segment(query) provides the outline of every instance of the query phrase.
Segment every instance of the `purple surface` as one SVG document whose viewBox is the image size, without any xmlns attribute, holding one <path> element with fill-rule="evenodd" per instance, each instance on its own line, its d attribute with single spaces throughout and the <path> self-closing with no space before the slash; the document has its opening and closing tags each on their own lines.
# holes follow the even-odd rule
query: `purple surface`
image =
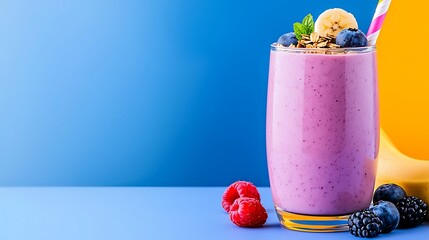
<svg viewBox="0 0 429 240">
<path fill-rule="evenodd" d="M 279 224 L 273 209 L 271 195 L 268 188 L 260 188 L 263 205 L 267 208 L 269 216 L 267 223 L 263 228 L 253 229 L 239 228 L 232 224 L 220 204 L 221 196 L 225 188 L 153 188 L 0 188 L 0 216 L 1 224 L 0 239 L 42 239 L 47 240 L 56 239 L 184 239 L 188 240 L 227 239 L 239 240 L 268 239 L 313 240 L 359 239 L 347 233 L 304 233 L 283 229 Z M 429 239 L 429 223 L 425 224 L 416 228 L 407 230 L 396 230 L 389 234 L 381 235 L 375 239 L 409 239 L 418 240 Z"/>
</svg>

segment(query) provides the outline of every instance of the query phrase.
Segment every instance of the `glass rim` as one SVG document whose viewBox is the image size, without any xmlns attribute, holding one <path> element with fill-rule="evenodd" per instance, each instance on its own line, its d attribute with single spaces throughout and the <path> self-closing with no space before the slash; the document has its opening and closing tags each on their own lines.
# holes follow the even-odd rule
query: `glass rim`
<svg viewBox="0 0 429 240">
<path fill-rule="evenodd" d="M 286 52 L 299 53 L 309 53 L 307 54 L 316 53 L 364 53 L 373 52 L 377 49 L 375 45 L 362 47 L 358 47 L 336 48 L 291 48 L 280 45 L 276 42 L 271 44 L 271 50 L 274 51 Z"/>
</svg>

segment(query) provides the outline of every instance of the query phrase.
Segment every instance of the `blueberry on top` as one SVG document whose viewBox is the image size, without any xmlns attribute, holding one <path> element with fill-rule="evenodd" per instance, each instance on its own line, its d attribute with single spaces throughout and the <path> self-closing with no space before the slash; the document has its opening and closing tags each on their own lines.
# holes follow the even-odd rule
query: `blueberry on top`
<svg viewBox="0 0 429 240">
<path fill-rule="evenodd" d="M 294 32 L 290 32 L 290 33 L 283 34 L 282 37 L 281 35 L 277 41 L 277 43 L 282 45 L 288 47 L 292 44 L 295 45 L 299 42 L 298 41 L 296 37 Z"/>
<path fill-rule="evenodd" d="M 396 184 L 391 183 L 389 184 L 384 184 L 378 187 L 374 193 L 373 200 L 374 204 L 375 203 L 381 200 L 392 202 L 394 204 L 395 204 L 400 200 L 406 196 L 406 193 L 404 189 Z"/>
<path fill-rule="evenodd" d="M 366 36 L 361 30 L 352 28 L 342 30 L 337 36 L 336 39 L 336 44 L 341 46 L 342 47 L 362 47 L 367 46 L 367 40 Z"/>
</svg>

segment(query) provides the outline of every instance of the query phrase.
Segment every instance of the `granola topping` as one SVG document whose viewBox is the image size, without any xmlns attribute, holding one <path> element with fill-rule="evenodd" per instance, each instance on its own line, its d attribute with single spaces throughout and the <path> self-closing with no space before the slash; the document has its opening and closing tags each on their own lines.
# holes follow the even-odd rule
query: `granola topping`
<svg viewBox="0 0 429 240">
<path fill-rule="evenodd" d="M 296 45 L 290 44 L 292 45 L 288 47 L 305 48 L 340 48 L 340 46 L 336 44 L 335 43 L 335 39 L 336 40 L 334 36 L 328 34 L 324 36 L 320 36 L 317 32 L 314 32 L 309 35 L 306 34 L 302 34 L 302 38 Z"/>
</svg>

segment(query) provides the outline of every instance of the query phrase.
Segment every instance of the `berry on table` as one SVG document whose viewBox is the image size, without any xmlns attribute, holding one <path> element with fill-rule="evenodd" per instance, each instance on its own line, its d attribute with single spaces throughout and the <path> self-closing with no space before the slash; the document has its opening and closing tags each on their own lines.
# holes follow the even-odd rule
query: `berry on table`
<svg viewBox="0 0 429 240">
<path fill-rule="evenodd" d="M 407 196 L 402 199 L 395 204 L 400 214 L 400 218 L 399 227 L 402 228 L 408 228 L 415 227 L 423 223 L 427 214 L 428 205 L 422 200 L 416 197 L 412 196 Z"/>
<path fill-rule="evenodd" d="M 261 227 L 266 221 L 268 217 L 267 213 L 265 209 L 259 201 L 253 198 L 243 197 L 235 200 L 233 204 L 231 205 L 229 213 L 230 219 L 235 225 L 242 227 Z"/>
<path fill-rule="evenodd" d="M 222 207 L 226 210 L 224 211 L 229 212 L 230 210 L 231 205 L 233 204 L 235 200 L 241 197 L 248 197 L 253 198 L 259 201 L 260 201 L 260 195 L 257 189 L 252 183 L 244 181 L 237 181 L 232 184 L 227 188 L 223 194 L 222 199 Z"/>
<path fill-rule="evenodd" d="M 381 228 L 380 229 L 382 233 L 388 233 L 394 230 L 398 226 L 400 218 L 400 214 L 398 210 L 394 204 L 390 202 L 380 200 L 382 201 L 377 202 L 376 205 L 375 205 L 368 209 L 373 212 L 377 217 L 379 217 L 382 222 Z"/>
<path fill-rule="evenodd" d="M 371 211 L 367 210 L 362 210 L 364 211 L 360 211 L 356 212 L 349 217 L 348 222 L 349 230 L 351 234 L 358 237 L 369 238 L 376 237 L 380 232 L 380 228 L 382 224 L 381 220 Z"/>
<path fill-rule="evenodd" d="M 373 200 L 374 204 L 375 203 L 381 200 L 392 202 L 394 204 L 395 204 L 400 200 L 405 197 L 406 197 L 406 193 L 404 189 L 396 184 L 391 183 L 389 184 L 384 184 L 379 186 L 374 193 Z"/>
</svg>

